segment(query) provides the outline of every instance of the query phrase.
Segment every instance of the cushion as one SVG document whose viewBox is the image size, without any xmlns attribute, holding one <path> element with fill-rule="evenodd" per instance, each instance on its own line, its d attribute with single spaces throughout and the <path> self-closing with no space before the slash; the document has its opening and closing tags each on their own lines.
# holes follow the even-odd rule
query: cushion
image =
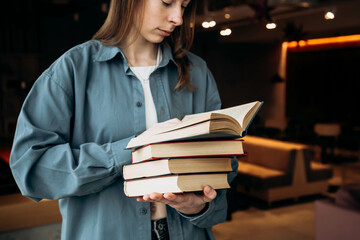
<svg viewBox="0 0 360 240">
<path fill-rule="evenodd" d="M 265 167 L 282 171 L 290 171 L 291 167 L 288 161 L 295 158 L 296 151 L 292 149 L 281 148 L 276 145 L 260 145 L 262 144 L 257 142 L 255 143 L 244 140 L 244 149 L 245 153 L 247 153 L 246 157 L 241 160 L 251 163 Z"/>
<path fill-rule="evenodd" d="M 354 184 L 352 185 L 344 186 L 339 189 L 336 193 L 335 200 L 335 204 L 336 204 L 343 207 L 353 209 L 360 210 L 360 184 Z"/>
<path fill-rule="evenodd" d="M 304 149 L 304 158 L 305 168 L 307 180 L 308 182 L 312 182 L 317 181 L 326 180 L 332 177 L 333 173 L 332 167 L 330 165 L 324 164 L 317 162 L 311 161 L 312 155 L 311 151 L 308 149 Z"/>
<path fill-rule="evenodd" d="M 286 172 L 257 165 L 245 162 L 239 161 L 238 174 L 237 178 L 239 184 L 247 186 L 252 188 L 259 189 L 266 189 L 276 187 L 286 186 L 291 184 L 291 174 Z"/>
</svg>

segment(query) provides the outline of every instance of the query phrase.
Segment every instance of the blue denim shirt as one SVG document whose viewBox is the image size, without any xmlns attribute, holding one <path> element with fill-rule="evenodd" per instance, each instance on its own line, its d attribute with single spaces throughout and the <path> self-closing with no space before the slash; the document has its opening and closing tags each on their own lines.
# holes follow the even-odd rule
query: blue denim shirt
<svg viewBox="0 0 360 240">
<path fill-rule="evenodd" d="M 150 203 L 136 202 L 136 198 L 129 198 L 124 195 L 122 171 L 123 165 L 131 163 L 130 150 L 125 150 L 128 141 L 145 130 L 145 110 L 143 89 L 140 82 L 131 71 L 120 48 L 103 46 L 99 41 L 92 40 L 72 48 L 51 65 L 37 80 L 26 98 L 19 116 L 10 161 L 12 172 L 23 195 L 37 201 L 44 199 L 58 199 L 63 220 L 62 227 L 62 239 L 100 239 L 114 240 L 125 239 L 151 239 L 150 220 Z M 203 112 L 220 108 L 221 103 L 215 82 L 204 61 L 193 54 L 187 54 L 192 63 L 190 71 L 192 84 L 196 89 L 195 93 L 188 90 L 174 91 L 178 78 L 176 65 L 169 48 L 162 46 L 163 56 L 162 61 L 150 77 L 150 84 L 159 122 L 174 118 L 181 118 L 186 114 Z M 226 190 L 219 190 L 216 199 L 211 202 L 206 212 L 195 216 L 185 216 L 167 205 L 167 215 L 171 240 L 206 239 L 213 239 L 210 227 L 226 220 Z M 233 165 L 234 171 L 229 176 L 229 180 L 233 179 L 237 168 L 237 162 L 234 158 Z"/>
</svg>

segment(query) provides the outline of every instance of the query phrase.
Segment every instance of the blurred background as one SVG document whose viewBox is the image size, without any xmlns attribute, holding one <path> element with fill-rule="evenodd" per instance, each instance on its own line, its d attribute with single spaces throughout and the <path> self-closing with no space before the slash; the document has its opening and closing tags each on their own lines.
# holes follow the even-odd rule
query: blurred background
<svg viewBox="0 0 360 240">
<path fill-rule="evenodd" d="M 352 182 L 359 183 L 360 171 L 358 164 L 360 156 L 360 115 L 358 111 L 360 100 L 360 0 L 198 0 L 197 16 L 194 25 L 196 34 L 192 50 L 206 61 L 216 80 L 224 107 L 228 107 L 260 99 L 265 103 L 250 127 L 248 134 L 263 138 L 311 146 L 313 160 L 325 164 L 332 164 L 334 176 L 342 178 L 333 180 L 330 185 L 343 186 L 346 181 L 343 177 L 344 166 L 352 170 Z M 0 180 L 0 195 L 4 197 L 18 192 L 8 167 L 9 154 L 18 114 L 24 99 L 36 79 L 53 61 L 70 48 L 91 38 L 105 20 L 109 4 L 109 0 L 2 0 L 0 10 L 0 156 L 1 171 Z M 15 229 L 9 228 L 0 231 L 6 232 L 0 238 L 10 239 L 9 231 Z M 0 218 L 2 205 L 7 205 L 10 200 L 0 201 Z M 314 237 L 314 227 L 309 230 L 310 239 Z M 58 225 L 55 225 L 55 231 L 58 237 Z M 282 239 L 290 239 L 289 234 Z"/>
<path fill-rule="evenodd" d="M 196 31 L 194 48 L 191 50 L 206 60 L 217 81 L 224 108 L 253 100 L 264 100 L 265 104 L 259 114 L 259 123 L 266 127 L 275 128 L 266 130 L 268 134 L 297 141 L 313 141 L 315 136 L 313 130 L 314 124 L 324 122 L 339 123 L 344 130 L 341 134 L 347 134 L 351 130 L 358 131 L 360 116 L 354 108 L 354 104 L 360 102 L 358 91 L 360 74 L 357 68 L 360 62 L 359 46 L 360 6 L 359 1 L 352 0 L 209 0 L 199 0 L 195 27 Z M 102 0 L 13 0 L 2 1 L 0 13 L 0 77 L 1 81 L 0 118 L 0 136 L 5 140 L 12 137 L 17 116 L 24 98 L 38 76 L 55 60 L 63 53 L 75 45 L 90 39 L 104 21 L 108 10 L 108 1 Z M 359 142 L 347 142 L 355 136 L 344 136 L 342 143 L 349 147 L 358 148 Z M 328 38 L 322 43 L 311 44 L 311 39 Z M 211 28 L 206 24 L 212 22 L 216 25 Z M 345 35 L 349 38 L 335 38 Z M 285 45 L 292 42 L 299 45 Z"/>
</svg>

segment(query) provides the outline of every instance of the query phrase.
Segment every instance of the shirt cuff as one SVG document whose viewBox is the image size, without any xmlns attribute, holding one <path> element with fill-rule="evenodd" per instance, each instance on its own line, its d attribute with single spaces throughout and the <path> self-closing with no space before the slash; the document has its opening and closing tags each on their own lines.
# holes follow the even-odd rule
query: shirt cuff
<svg viewBox="0 0 360 240">
<path fill-rule="evenodd" d="M 212 202 L 208 202 L 204 208 L 200 213 L 192 215 L 187 215 L 182 213 L 178 211 L 177 212 L 183 217 L 189 220 L 190 221 L 195 221 L 199 219 L 203 218 L 209 215 L 210 215 L 213 210 L 215 206 L 215 205 L 214 201 L 210 201 Z"/>
<path fill-rule="evenodd" d="M 111 146 L 112 158 L 113 158 L 116 170 L 116 171 L 122 175 L 123 166 L 127 164 L 131 164 L 131 153 L 133 149 L 126 149 L 126 147 L 129 142 L 134 136 L 133 136 L 126 138 L 112 143 Z"/>
</svg>

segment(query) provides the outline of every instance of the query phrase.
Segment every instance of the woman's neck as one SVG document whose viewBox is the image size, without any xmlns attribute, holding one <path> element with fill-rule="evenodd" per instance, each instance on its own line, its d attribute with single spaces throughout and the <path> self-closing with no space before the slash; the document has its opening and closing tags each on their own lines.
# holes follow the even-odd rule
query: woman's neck
<svg viewBox="0 0 360 240">
<path fill-rule="evenodd" d="M 129 66 L 135 67 L 138 66 L 151 66 L 156 65 L 157 56 L 158 50 L 158 44 L 149 43 L 145 44 L 141 44 L 135 41 L 136 42 L 130 43 L 132 44 L 124 45 L 120 46 L 128 62 Z"/>
</svg>

